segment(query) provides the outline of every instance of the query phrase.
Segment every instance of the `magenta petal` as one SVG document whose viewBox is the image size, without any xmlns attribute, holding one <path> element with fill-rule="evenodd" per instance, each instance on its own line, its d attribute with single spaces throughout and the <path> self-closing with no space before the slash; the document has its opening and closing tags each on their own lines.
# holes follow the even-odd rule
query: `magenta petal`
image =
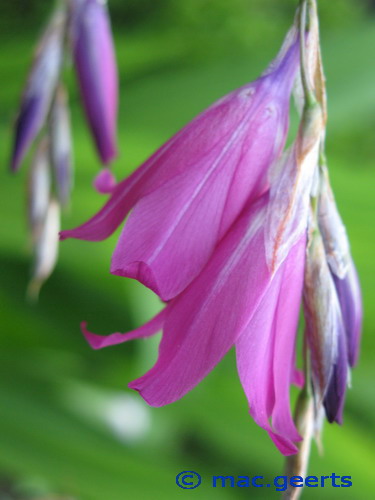
<svg viewBox="0 0 375 500">
<path fill-rule="evenodd" d="M 83 0 L 74 2 L 72 20 L 73 55 L 82 97 L 87 118 L 93 134 L 101 160 L 106 164 L 113 160 L 117 154 L 116 139 L 117 104 L 118 98 L 118 84 L 117 69 L 109 17 L 106 5 L 100 0 Z"/>
<path fill-rule="evenodd" d="M 296 445 L 295 445 L 289 440 L 271 431 L 267 431 L 270 437 L 280 452 L 285 456 L 289 456 L 298 453 L 298 449 Z"/>
<path fill-rule="evenodd" d="M 304 387 L 305 382 L 305 378 L 303 373 L 301 370 L 295 369 L 292 374 L 292 383 L 297 387 L 301 389 L 303 387 Z"/>
<path fill-rule="evenodd" d="M 218 240 L 224 235 L 247 201 L 254 199 L 266 189 L 266 169 L 279 154 L 285 140 L 288 122 L 286 108 L 282 112 L 282 106 L 287 106 L 288 99 L 277 101 L 267 94 L 267 84 L 259 82 L 250 98 L 246 98 L 244 90 L 234 93 L 226 105 L 234 109 L 242 99 L 244 116 L 238 121 L 238 113 L 228 116 L 228 123 L 234 123 L 231 132 L 203 156 L 196 156 L 189 150 L 190 167 L 138 202 L 125 227 L 114 254 L 111 269 L 114 274 L 135 278 L 149 286 L 165 300 L 172 298 L 182 291 L 197 275 L 209 258 Z M 275 135 L 281 138 L 277 145 L 274 141 Z M 224 107 L 223 102 L 216 111 Z"/>
<path fill-rule="evenodd" d="M 206 267 L 192 284 L 180 295 L 168 304 L 167 315 L 157 363 L 148 373 L 131 383 L 129 387 L 138 390 L 144 399 L 152 406 L 162 406 L 177 400 L 189 391 L 209 373 L 231 347 L 250 320 L 269 283 L 269 273 L 265 262 L 263 232 L 261 228 L 264 217 L 264 198 L 249 212 L 244 213 L 222 241 Z"/>
<path fill-rule="evenodd" d="M 301 298 L 304 266 L 305 244 L 304 236 L 293 248 L 275 276 L 255 314 L 247 326 L 246 330 L 236 342 L 237 362 L 240 379 L 249 402 L 250 412 L 255 421 L 268 432 L 282 453 L 287 454 L 296 453 L 297 449 L 293 443 L 301 439 L 295 427 L 290 410 L 289 391 L 292 376 L 294 372 L 295 352 L 295 343 Z M 269 421 L 272 416 L 272 427 Z"/>
<path fill-rule="evenodd" d="M 295 441 L 299 439 L 290 410 L 289 387 L 291 378 L 295 372 L 294 366 L 295 360 L 295 349 L 297 329 L 301 303 L 305 261 L 306 239 L 305 234 L 291 251 L 285 263 L 279 298 L 274 318 L 276 328 L 274 349 L 274 381 L 276 402 L 272 414 L 272 425 L 276 432 Z"/>
<path fill-rule="evenodd" d="M 214 170 L 210 176 L 204 174 L 201 169 L 195 169 L 173 179 L 140 201 L 134 209 L 125 227 L 113 256 L 111 273 L 138 279 L 153 290 L 164 300 L 168 300 L 179 294 L 198 273 L 207 261 L 217 241 L 225 202 L 224 192 L 229 188 L 231 180 L 228 169 Z"/>
<path fill-rule="evenodd" d="M 117 184 L 114 176 L 112 172 L 107 168 L 103 168 L 95 178 L 93 184 L 97 192 L 101 194 L 111 194 L 114 190 Z"/>
<path fill-rule="evenodd" d="M 81 325 L 81 331 L 90 345 L 94 349 L 100 349 L 109 346 L 115 345 L 139 338 L 146 338 L 158 332 L 163 326 L 166 310 L 164 309 L 147 323 L 136 329 L 125 333 L 116 333 L 106 336 L 97 335 L 88 331 L 86 327 L 87 323 L 82 321 Z"/>
<path fill-rule="evenodd" d="M 62 239 L 70 236 L 97 241 L 107 237 L 119 224 L 134 206 L 134 212 L 130 217 L 113 257 L 112 268 L 113 273 L 138 279 L 157 292 L 165 299 L 170 299 L 182 291 L 197 275 L 206 263 L 217 244 L 241 212 L 247 202 L 255 199 L 265 191 L 268 185 L 267 172 L 270 165 L 279 155 L 284 145 L 288 128 L 288 114 L 291 89 L 298 64 L 298 45 L 295 34 L 283 49 L 283 56 L 262 76 L 255 82 L 238 89 L 214 104 L 184 128 L 146 162 L 131 176 L 116 188 L 110 201 L 98 214 L 87 223 L 72 231 L 63 232 Z"/>
</svg>

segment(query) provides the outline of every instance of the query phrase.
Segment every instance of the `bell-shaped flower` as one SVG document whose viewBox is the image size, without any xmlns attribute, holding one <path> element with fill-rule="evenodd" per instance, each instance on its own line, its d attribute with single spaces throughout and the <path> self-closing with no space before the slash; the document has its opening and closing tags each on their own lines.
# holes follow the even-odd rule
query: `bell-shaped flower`
<svg viewBox="0 0 375 500">
<path fill-rule="evenodd" d="M 102 240 L 110 235 L 133 209 L 123 231 L 112 259 L 111 273 L 137 279 L 153 290 L 165 301 L 176 296 L 195 278 L 206 263 L 218 242 L 223 237 L 248 201 L 253 201 L 268 188 L 267 172 L 270 166 L 280 155 L 286 140 L 289 120 L 289 100 L 299 61 L 298 30 L 293 27 L 286 39 L 279 55 L 264 74 L 257 80 L 233 92 L 210 107 L 174 136 L 129 177 L 118 184 L 106 205 L 90 220 L 78 228 L 62 232 L 61 238 L 73 237 L 93 241 Z"/>
<path fill-rule="evenodd" d="M 67 94 L 64 88 L 60 85 L 56 94 L 51 111 L 50 137 L 51 147 L 51 161 L 55 176 L 55 180 L 58 199 L 61 205 L 65 206 L 69 203 L 73 180 L 73 159 L 72 142 L 69 113 L 67 103 Z"/>
<path fill-rule="evenodd" d="M 224 356 L 232 346 L 236 346 L 238 368 L 240 379 L 249 402 L 251 415 L 259 425 L 266 429 L 282 453 L 291 454 L 297 451 L 294 443 L 300 439 L 290 412 L 289 391 L 290 384 L 297 379 L 295 368 L 295 340 L 301 299 L 305 254 L 305 235 L 292 248 L 273 276 L 269 269 L 265 258 L 264 226 L 268 200 L 268 193 L 254 204 L 247 206 L 216 248 L 211 258 L 200 274 L 181 294 L 170 301 L 161 313 L 144 326 L 127 334 L 116 333 L 104 338 L 89 332 L 82 323 L 82 330 L 91 346 L 96 349 L 141 337 L 148 337 L 162 328 L 163 332 L 157 363 L 146 374 L 131 383 L 130 387 L 137 390 L 151 406 L 160 406 L 171 403 L 182 397 L 202 380 Z"/>
<path fill-rule="evenodd" d="M 103 163 L 107 164 L 113 160 L 117 153 L 116 141 L 117 127 L 118 79 L 116 61 L 109 16 L 104 0 L 73 0 L 71 4 L 71 27 L 70 32 L 75 66 L 86 116 L 96 144 L 98 152 Z"/>
<path fill-rule="evenodd" d="M 14 144 L 11 161 L 11 166 L 12 170 L 17 170 L 31 144 L 41 130 L 46 121 L 53 97 L 56 90 L 63 59 L 63 40 L 65 21 L 65 17 L 62 11 L 58 10 L 53 17 L 44 34 L 39 44 L 21 101 L 20 109 L 16 123 Z"/>
</svg>

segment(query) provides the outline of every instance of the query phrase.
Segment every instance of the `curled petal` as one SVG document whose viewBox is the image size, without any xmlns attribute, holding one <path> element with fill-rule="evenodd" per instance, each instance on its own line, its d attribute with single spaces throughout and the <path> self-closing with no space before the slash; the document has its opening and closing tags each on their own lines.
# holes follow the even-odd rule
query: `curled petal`
<svg viewBox="0 0 375 500">
<path fill-rule="evenodd" d="M 118 100 L 118 82 L 117 69 L 108 11 L 104 2 L 100 0 L 74 0 L 72 4 L 72 27 L 71 32 L 75 65 L 86 115 L 94 137 L 102 163 L 107 164 L 113 160 L 117 154 L 116 137 L 117 104 Z"/>
<path fill-rule="evenodd" d="M 116 333 L 106 336 L 98 335 L 88 331 L 86 322 L 81 322 L 81 331 L 90 345 L 94 349 L 100 349 L 109 346 L 115 345 L 132 340 L 140 338 L 146 338 L 153 335 L 162 329 L 166 314 L 166 310 L 164 309 L 147 323 L 136 329 L 125 333 Z"/>
<path fill-rule="evenodd" d="M 42 128 L 46 120 L 56 88 L 63 59 L 63 36 L 65 20 L 64 14 L 59 9 L 52 19 L 38 46 L 33 65 L 31 69 L 21 101 L 20 111 L 16 121 L 14 145 L 12 154 L 11 165 L 12 170 L 17 170 L 31 144 Z"/>
</svg>

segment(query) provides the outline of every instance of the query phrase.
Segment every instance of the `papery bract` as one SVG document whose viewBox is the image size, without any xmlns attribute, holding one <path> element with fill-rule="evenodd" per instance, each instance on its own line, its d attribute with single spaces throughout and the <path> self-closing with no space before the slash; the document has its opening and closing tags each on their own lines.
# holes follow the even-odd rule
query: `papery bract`
<svg viewBox="0 0 375 500">
<path fill-rule="evenodd" d="M 49 204 L 51 188 L 51 182 L 49 156 L 49 144 L 48 139 L 43 138 L 36 150 L 33 158 L 30 170 L 28 184 L 28 220 L 33 242 L 37 240 L 41 230 L 42 225 L 47 213 Z"/>
<path fill-rule="evenodd" d="M 112 260 L 111 273 L 136 278 L 152 289 L 166 301 L 177 295 L 192 281 L 206 263 L 216 245 L 239 214 L 247 201 L 256 199 L 268 187 L 267 172 L 270 165 L 280 154 L 285 142 L 288 128 L 288 115 L 290 94 L 298 64 L 299 47 L 297 30 L 292 28 L 279 55 L 266 73 L 255 82 L 233 92 L 216 103 L 200 115 L 169 141 L 137 170 L 116 187 L 110 200 L 98 214 L 77 229 L 62 232 L 62 239 L 69 237 L 91 240 L 101 240 L 113 232 L 130 210 L 134 208 L 120 238 Z"/>
<path fill-rule="evenodd" d="M 286 256 L 291 246 L 297 242 L 306 231 L 310 208 L 310 199 L 314 178 L 318 164 L 319 149 L 322 132 L 323 121 L 320 107 L 316 106 L 312 109 L 306 110 L 298 132 L 297 138 L 293 145 L 286 151 L 277 164 L 272 167 L 270 197 L 265 229 L 266 255 L 269 268 L 274 272 Z"/>
<path fill-rule="evenodd" d="M 57 92 L 52 106 L 51 115 L 51 132 L 50 134 L 52 166 L 54 170 L 59 203 L 63 206 L 67 205 L 69 201 L 73 182 L 72 178 L 73 174 L 72 141 L 70 127 L 70 121 L 67 103 L 67 94 L 64 88 L 60 86 Z"/>
<path fill-rule="evenodd" d="M 318 213 L 318 218 L 319 226 L 323 239 L 327 260 L 333 274 L 342 279 L 344 278 L 348 270 L 350 258 L 350 251 L 349 242 L 344 224 L 337 209 L 333 194 L 329 183 L 326 170 L 321 177 L 321 182 Z"/>
<path fill-rule="evenodd" d="M 37 298 L 40 289 L 43 283 L 51 274 L 56 264 L 58 253 L 58 234 L 60 226 L 60 210 L 58 202 L 52 199 L 49 204 L 42 225 L 40 234 L 34 246 L 35 260 L 34 267 L 31 280 L 29 285 L 28 292 L 29 297 L 33 299 Z"/>
</svg>

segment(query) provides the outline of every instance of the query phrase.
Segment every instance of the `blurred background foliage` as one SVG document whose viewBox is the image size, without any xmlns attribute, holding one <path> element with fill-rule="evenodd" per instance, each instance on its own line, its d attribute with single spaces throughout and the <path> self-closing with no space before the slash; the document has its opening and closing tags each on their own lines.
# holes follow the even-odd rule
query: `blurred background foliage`
<svg viewBox="0 0 375 500">
<path fill-rule="evenodd" d="M 234 357 L 232 351 L 204 382 L 181 401 L 163 409 L 151 409 L 125 385 L 150 367 L 156 357 L 158 337 L 93 353 L 80 336 L 79 323 L 85 319 L 96 332 L 126 331 L 148 318 L 161 307 L 157 298 L 134 282 L 109 275 L 109 260 L 119 233 L 99 244 L 71 241 L 62 244 L 57 270 L 43 290 L 38 305 L 29 305 L 24 299 L 29 270 L 29 251 L 25 234 L 25 188 L 28 161 L 16 179 L 6 172 L 11 140 L 11 127 L 36 39 L 52 6 L 44 0 L 13 0 L 0 6 L 1 71 L 0 100 L 1 215 L 0 234 L 1 283 L 0 420 L 0 500 L 52 499 L 113 500 L 135 497 L 176 498 L 186 494 L 201 498 L 267 498 L 278 493 L 268 490 L 214 489 L 208 487 L 211 474 L 262 475 L 270 479 L 282 472 L 282 459 L 265 433 L 249 419 L 245 398 L 237 378 Z M 121 102 L 119 124 L 120 156 L 113 166 L 119 179 L 132 170 L 178 129 L 220 96 L 256 77 L 275 53 L 293 16 L 296 0 L 110 0 L 121 80 Z M 353 374 L 353 389 L 349 391 L 343 427 L 325 425 L 323 457 L 313 446 L 310 475 L 336 474 L 353 476 L 353 487 L 345 490 L 345 499 L 372 498 L 375 486 L 373 465 L 375 402 L 373 385 L 375 340 L 374 242 L 375 74 L 374 62 L 375 34 L 374 2 L 362 0 L 320 1 L 323 51 L 328 81 L 330 119 L 327 144 L 333 184 L 339 206 L 348 229 L 363 288 L 365 305 L 364 339 L 360 364 Z M 70 91 L 75 145 L 76 185 L 71 210 L 63 217 L 65 229 L 88 218 L 105 200 L 93 191 L 91 183 L 98 165 L 78 101 L 75 81 L 67 68 L 67 81 Z M 182 470 L 195 470 L 203 474 L 203 486 L 190 494 L 176 488 L 174 477 Z M 329 487 L 304 491 L 305 498 L 343 498 L 343 491 Z"/>
</svg>

